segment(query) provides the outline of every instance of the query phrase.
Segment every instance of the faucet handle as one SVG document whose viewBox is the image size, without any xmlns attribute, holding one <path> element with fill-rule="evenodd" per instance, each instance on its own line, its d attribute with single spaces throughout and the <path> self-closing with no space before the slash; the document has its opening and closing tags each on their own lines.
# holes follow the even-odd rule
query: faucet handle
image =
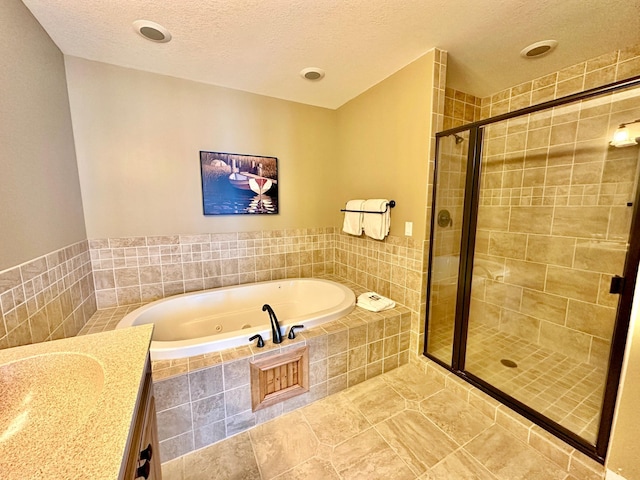
<svg viewBox="0 0 640 480">
<path fill-rule="evenodd" d="M 257 334 L 249 338 L 249 341 L 254 341 L 252 340 L 258 339 L 256 346 L 259 348 L 261 348 L 265 346 L 264 341 L 261 335 L 259 334 Z"/>
<path fill-rule="evenodd" d="M 288 338 L 290 339 L 294 339 L 296 335 L 294 329 L 298 328 L 299 329 L 304 328 L 304 325 L 295 325 L 291 326 L 288 334 Z"/>
</svg>

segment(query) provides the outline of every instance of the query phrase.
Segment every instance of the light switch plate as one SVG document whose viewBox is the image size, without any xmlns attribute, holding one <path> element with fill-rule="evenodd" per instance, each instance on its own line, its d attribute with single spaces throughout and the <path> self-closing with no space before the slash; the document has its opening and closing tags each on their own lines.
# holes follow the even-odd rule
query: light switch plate
<svg viewBox="0 0 640 480">
<path fill-rule="evenodd" d="M 413 222 L 405 222 L 405 236 L 412 236 Z"/>
</svg>

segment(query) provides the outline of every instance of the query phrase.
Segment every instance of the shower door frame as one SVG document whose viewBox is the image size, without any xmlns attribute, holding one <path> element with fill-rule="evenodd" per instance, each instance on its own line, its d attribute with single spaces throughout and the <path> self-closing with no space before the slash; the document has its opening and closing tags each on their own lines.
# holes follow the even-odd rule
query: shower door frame
<svg viewBox="0 0 640 480">
<path fill-rule="evenodd" d="M 478 211 L 482 157 L 482 127 L 495 123 L 580 101 L 635 87 L 640 87 L 640 75 L 631 78 L 556 99 L 437 133 L 433 178 L 432 207 L 429 254 L 424 345 L 424 355 L 556 436 L 580 451 L 604 464 L 610 437 L 630 321 L 630 317 L 640 256 L 640 185 L 636 185 L 636 195 L 634 200 L 628 245 L 612 338 L 597 437 L 594 445 L 575 433 L 478 377 L 465 370 L 465 364 L 471 295 L 472 272 Z M 451 363 L 446 363 L 427 352 L 431 296 L 432 266 L 436 220 L 435 215 L 440 142 L 442 138 L 469 130 L 469 145 L 467 160 L 461 242 Z"/>
</svg>

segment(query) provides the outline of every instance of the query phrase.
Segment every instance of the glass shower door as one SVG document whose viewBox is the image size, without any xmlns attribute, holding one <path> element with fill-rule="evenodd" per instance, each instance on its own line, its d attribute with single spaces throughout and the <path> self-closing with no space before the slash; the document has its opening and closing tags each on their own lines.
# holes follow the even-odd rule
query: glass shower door
<svg viewBox="0 0 640 480">
<path fill-rule="evenodd" d="M 491 124 L 485 127 L 478 200 L 476 237 L 473 253 L 473 273 L 464 370 L 541 414 L 592 444 L 596 444 L 613 332 L 619 297 L 609 292 L 612 277 L 623 276 L 638 173 L 638 146 L 615 148 L 608 143 L 618 124 L 640 117 L 640 105 L 631 92 L 622 92 Z"/>
<path fill-rule="evenodd" d="M 432 225 L 431 275 L 429 297 L 429 316 L 427 342 L 425 349 L 427 353 L 446 364 L 452 363 L 458 279 L 461 249 L 462 222 L 469 143 L 469 131 L 439 139 L 437 165 L 435 184 L 435 200 L 433 204 L 434 217 Z"/>
</svg>

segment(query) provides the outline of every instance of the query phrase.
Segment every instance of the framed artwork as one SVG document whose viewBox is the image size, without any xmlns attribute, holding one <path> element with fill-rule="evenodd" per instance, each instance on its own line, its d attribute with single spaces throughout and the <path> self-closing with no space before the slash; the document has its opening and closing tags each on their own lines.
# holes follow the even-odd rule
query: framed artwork
<svg viewBox="0 0 640 480">
<path fill-rule="evenodd" d="M 200 158 L 204 215 L 266 214 L 278 214 L 278 181 L 277 158 L 261 156 L 216 152 L 200 151 Z"/>
</svg>

